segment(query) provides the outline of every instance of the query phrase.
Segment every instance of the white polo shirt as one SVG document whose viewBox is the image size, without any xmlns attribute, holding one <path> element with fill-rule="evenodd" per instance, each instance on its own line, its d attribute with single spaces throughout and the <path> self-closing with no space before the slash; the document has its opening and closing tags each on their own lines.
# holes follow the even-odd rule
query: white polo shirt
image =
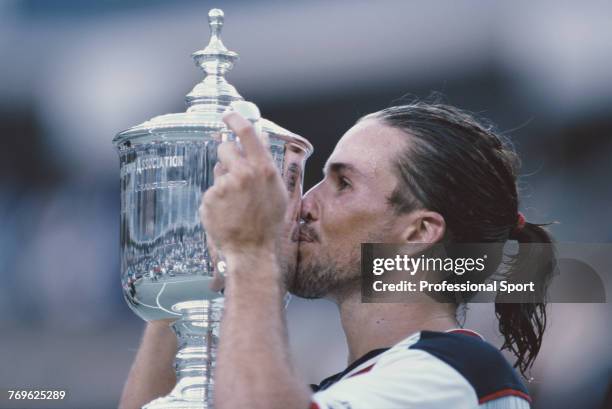
<svg viewBox="0 0 612 409">
<path fill-rule="evenodd" d="M 312 398 L 311 409 L 490 409 L 529 409 L 531 400 L 527 390 L 516 373 L 500 352 L 474 331 L 459 329 L 446 332 L 422 331 L 412 335 L 390 348 L 372 351 L 359 359 L 342 372 L 326 379 L 316 386 L 312 386 L 315 393 Z"/>
</svg>

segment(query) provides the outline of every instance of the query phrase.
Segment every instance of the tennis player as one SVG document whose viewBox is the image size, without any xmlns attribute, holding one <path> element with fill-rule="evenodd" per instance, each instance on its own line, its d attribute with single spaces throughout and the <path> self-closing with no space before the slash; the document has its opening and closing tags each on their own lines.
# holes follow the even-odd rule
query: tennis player
<svg viewBox="0 0 612 409">
<path fill-rule="evenodd" d="M 389 243 L 489 242 L 550 243 L 552 239 L 540 225 L 527 222 L 518 209 L 516 154 L 490 127 L 482 125 L 470 115 L 450 105 L 415 103 L 385 109 L 360 119 L 340 140 L 324 167 L 324 178 L 303 197 L 299 232 L 299 258 L 295 273 L 288 269 L 278 250 L 287 202 L 287 192 L 268 151 L 249 122 L 235 113 L 226 114 L 224 121 L 241 138 L 242 150 L 232 143 L 223 144 L 218 153 L 224 173 L 204 195 L 200 216 L 209 235 L 221 248 L 228 264 L 225 305 L 215 376 L 215 408 L 220 409 L 250 408 L 343 409 L 476 408 L 529 409 L 531 398 L 518 373 L 527 374 L 538 353 L 547 322 L 544 303 L 496 304 L 495 312 L 504 341 L 502 348 L 510 350 L 517 358 L 512 366 L 494 346 L 470 329 L 458 329 L 457 303 L 442 303 L 427 297 L 418 303 L 362 303 L 360 281 L 360 242 Z M 327 298 L 337 303 L 348 347 L 348 368 L 316 385 L 307 386 L 292 365 L 282 304 L 286 289 L 303 298 Z M 171 333 L 159 324 L 150 324 L 122 397 L 123 408 L 135 407 L 170 390 L 174 378 L 168 369 L 175 347 Z M 527 248 L 507 270 L 510 276 L 525 268 L 539 269 L 543 276 L 552 274 L 553 254 L 543 247 Z"/>
</svg>

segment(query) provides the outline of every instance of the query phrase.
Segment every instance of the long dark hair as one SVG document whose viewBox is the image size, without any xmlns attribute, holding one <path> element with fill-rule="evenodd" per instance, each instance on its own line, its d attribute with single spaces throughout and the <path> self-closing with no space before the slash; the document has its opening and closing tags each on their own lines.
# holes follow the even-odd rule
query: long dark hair
<svg viewBox="0 0 612 409">
<path fill-rule="evenodd" d="M 403 151 L 398 154 L 395 165 L 399 185 L 388 199 L 396 212 L 403 213 L 419 208 L 424 208 L 438 212 L 444 217 L 447 228 L 447 240 L 460 243 L 503 243 L 510 239 L 518 241 L 519 249 L 506 271 L 507 277 L 518 276 L 527 269 L 538 269 L 537 275 L 546 281 L 553 273 L 556 258 L 550 246 L 520 246 L 529 243 L 552 243 L 551 237 L 541 225 L 527 222 L 519 223 L 518 208 L 517 173 L 520 163 L 511 143 L 495 132 L 493 127 L 477 120 L 473 115 L 454 107 L 436 102 L 418 102 L 391 107 L 362 118 L 375 118 L 386 125 L 402 130 L 410 136 Z M 532 365 L 539 351 L 546 324 L 546 305 L 541 299 L 537 302 L 517 303 L 495 303 L 495 312 L 499 322 L 499 329 L 504 338 L 502 349 L 510 350 L 516 357 L 515 365 L 524 376 Z"/>
</svg>

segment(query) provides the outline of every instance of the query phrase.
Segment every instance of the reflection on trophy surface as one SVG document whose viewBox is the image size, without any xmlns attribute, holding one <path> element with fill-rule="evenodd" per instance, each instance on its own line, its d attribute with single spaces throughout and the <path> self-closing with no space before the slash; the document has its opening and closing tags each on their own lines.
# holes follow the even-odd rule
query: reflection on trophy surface
<svg viewBox="0 0 612 409">
<path fill-rule="evenodd" d="M 133 311 L 145 320 L 177 319 L 172 326 L 179 339 L 179 349 L 176 360 L 177 385 L 170 395 L 149 403 L 145 408 L 212 408 L 212 379 L 219 322 L 222 310 L 222 295 L 219 291 L 219 274 L 215 267 L 198 214 L 202 193 L 214 183 L 214 167 L 217 162 L 217 146 L 230 134 L 221 119 L 223 113 L 231 107 L 240 111 L 243 98 L 223 77 L 237 59 L 237 54 L 226 49 L 220 37 L 224 12 L 214 8 L 208 13 L 211 36 L 208 47 L 192 54 L 196 63 L 205 73 L 205 77 L 186 97 L 188 108 L 186 112 L 159 116 L 120 133 L 113 140 L 120 156 L 121 190 L 121 272 L 124 297 Z M 304 163 L 313 148 L 307 140 L 255 115 L 248 119 L 269 136 L 271 152 L 289 191 L 290 201 L 282 247 L 283 264 L 289 269 L 295 269 L 298 243 L 290 238 L 298 223 Z"/>
</svg>

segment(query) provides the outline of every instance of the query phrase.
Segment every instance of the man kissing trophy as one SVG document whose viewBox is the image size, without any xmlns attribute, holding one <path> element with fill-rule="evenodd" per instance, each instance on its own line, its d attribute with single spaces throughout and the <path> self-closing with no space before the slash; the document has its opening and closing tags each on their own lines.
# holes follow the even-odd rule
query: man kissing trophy
<svg viewBox="0 0 612 409">
<path fill-rule="evenodd" d="M 289 191 L 290 202 L 282 251 L 286 263 L 293 263 L 297 257 L 297 242 L 290 240 L 291 233 L 297 228 L 305 160 L 312 152 L 312 145 L 305 139 L 263 118 L 254 104 L 246 101 L 224 77 L 239 56 L 225 47 L 220 37 L 224 16 L 221 10 L 213 9 L 208 13 L 211 36 L 207 47 L 193 54 L 194 62 L 205 72 L 205 78 L 186 96 L 187 112 L 162 115 L 119 133 L 113 140 L 119 154 L 121 189 L 120 241 L 121 245 L 121 275 L 124 298 L 133 311 L 144 320 L 175 320 L 171 325 L 178 338 L 178 350 L 175 362 L 177 384 L 170 394 L 144 405 L 148 409 L 172 408 L 191 409 L 212 408 L 213 378 L 219 322 L 223 306 L 223 258 L 208 241 L 198 215 L 202 194 L 214 181 L 218 144 L 234 137 L 222 121 L 223 114 L 230 110 L 237 111 L 254 123 L 261 135 L 267 135 L 270 150 Z"/>
</svg>

